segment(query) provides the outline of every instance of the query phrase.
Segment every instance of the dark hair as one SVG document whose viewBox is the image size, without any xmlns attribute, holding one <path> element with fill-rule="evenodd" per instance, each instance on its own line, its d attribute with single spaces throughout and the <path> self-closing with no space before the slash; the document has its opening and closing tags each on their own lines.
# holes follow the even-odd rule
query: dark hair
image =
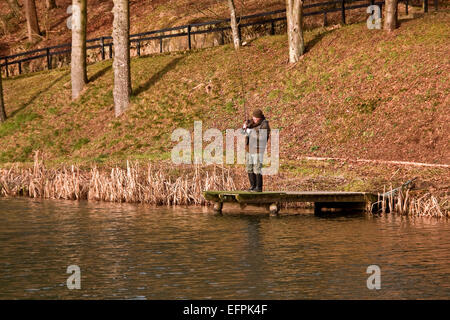
<svg viewBox="0 0 450 320">
<path fill-rule="evenodd" d="M 261 109 L 255 109 L 253 112 L 252 116 L 256 118 L 264 118 L 264 115 Z"/>
</svg>

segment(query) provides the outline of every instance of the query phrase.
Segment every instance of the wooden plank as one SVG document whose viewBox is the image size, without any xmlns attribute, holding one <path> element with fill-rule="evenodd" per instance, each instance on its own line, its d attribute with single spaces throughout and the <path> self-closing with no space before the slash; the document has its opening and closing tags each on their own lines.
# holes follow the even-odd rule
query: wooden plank
<svg viewBox="0 0 450 320">
<path fill-rule="evenodd" d="M 287 193 L 285 201 L 294 202 L 372 202 L 377 200 L 377 195 L 375 194 L 363 192 L 345 192 L 323 191 L 317 191 L 315 192 Z"/>
<path fill-rule="evenodd" d="M 219 202 L 220 201 L 219 194 L 214 193 L 210 192 L 204 192 L 203 194 L 206 200 L 215 202 Z"/>
<path fill-rule="evenodd" d="M 219 197 L 220 201 L 223 202 L 237 202 L 236 195 L 234 194 L 220 194 Z"/>
<path fill-rule="evenodd" d="M 204 195 L 207 200 L 218 202 L 236 202 L 250 204 L 262 203 L 293 202 L 319 202 L 323 203 L 352 202 L 376 202 L 378 197 L 376 194 L 363 192 L 348 192 L 326 191 L 285 192 L 281 191 L 261 192 L 233 191 L 205 191 Z"/>
</svg>

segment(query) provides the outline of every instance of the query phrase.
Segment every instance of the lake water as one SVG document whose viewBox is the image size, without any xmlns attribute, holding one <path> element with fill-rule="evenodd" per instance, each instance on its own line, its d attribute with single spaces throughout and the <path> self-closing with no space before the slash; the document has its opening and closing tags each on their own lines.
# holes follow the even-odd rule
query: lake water
<svg viewBox="0 0 450 320">
<path fill-rule="evenodd" d="M 308 212 L 288 216 L 270 217 L 266 214 L 241 214 L 237 211 L 218 216 L 203 207 L 183 208 L 152 207 L 140 205 L 0 198 L 0 299 L 277 299 L 428 299 L 433 298 L 446 299 L 450 298 L 450 221 L 432 218 L 409 218 L 392 215 L 379 217 L 362 214 L 349 216 L 317 217 Z M 66 272 L 69 265 L 79 265 L 81 272 L 81 290 L 69 290 L 65 283 L 69 276 Z M 368 265 L 379 265 L 381 272 L 381 290 L 367 289 Z"/>
</svg>

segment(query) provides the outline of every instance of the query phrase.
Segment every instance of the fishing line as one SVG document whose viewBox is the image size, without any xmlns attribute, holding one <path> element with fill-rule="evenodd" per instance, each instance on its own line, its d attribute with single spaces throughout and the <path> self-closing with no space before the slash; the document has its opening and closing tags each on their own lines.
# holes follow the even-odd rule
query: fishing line
<svg viewBox="0 0 450 320">
<path fill-rule="evenodd" d="M 236 55 L 238 63 L 238 65 L 240 76 L 241 94 L 241 99 L 243 100 L 244 114 L 244 120 L 248 120 L 248 115 L 247 111 L 245 95 L 246 95 L 244 83 L 243 79 L 243 75 L 242 68 L 239 66 L 243 66 L 242 65 L 240 61 L 240 54 L 238 51 L 242 50 L 240 49 L 238 49 L 234 51 L 236 51 Z"/>
<path fill-rule="evenodd" d="M 246 121 L 248 120 L 248 116 L 246 102 L 245 95 L 246 95 L 244 83 L 243 78 L 242 66 L 240 58 L 240 53 L 242 45 L 242 41 L 241 36 L 239 40 L 240 44 L 238 49 L 235 48 L 235 52 L 236 54 L 239 72 L 241 89 L 241 98 L 243 101 L 244 120 Z M 239 23 L 237 23 L 237 27 L 239 28 L 240 23 L 241 25 L 242 10 L 239 16 Z M 239 31 L 239 37 L 241 34 Z"/>
</svg>

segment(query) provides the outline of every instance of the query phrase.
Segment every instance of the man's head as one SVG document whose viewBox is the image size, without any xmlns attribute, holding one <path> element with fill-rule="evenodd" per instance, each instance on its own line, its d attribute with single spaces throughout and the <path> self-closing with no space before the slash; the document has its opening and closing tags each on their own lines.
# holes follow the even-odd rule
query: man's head
<svg viewBox="0 0 450 320">
<path fill-rule="evenodd" d="M 253 119 L 254 122 L 258 122 L 262 120 L 261 119 L 265 118 L 264 117 L 263 113 L 261 109 L 256 109 L 254 110 L 252 115 Z"/>
</svg>

